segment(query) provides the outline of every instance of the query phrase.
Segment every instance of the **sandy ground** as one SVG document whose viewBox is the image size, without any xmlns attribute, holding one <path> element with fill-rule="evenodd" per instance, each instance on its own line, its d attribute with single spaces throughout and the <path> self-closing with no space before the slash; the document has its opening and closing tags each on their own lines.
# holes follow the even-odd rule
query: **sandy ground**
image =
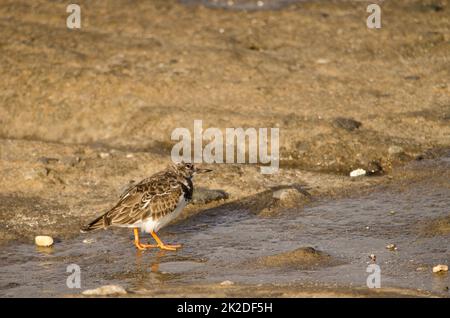
<svg viewBox="0 0 450 318">
<path fill-rule="evenodd" d="M 392 169 L 412 160 L 440 156 L 442 149 L 450 147 L 450 26 L 448 1 L 387 1 L 382 3 L 382 29 L 366 29 L 366 2 L 317 2 L 297 3 L 279 10 L 247 11 L 214 9 L 170 1 L 78 1 L 82 9 L 82 29 L 73 31 L 66 28 L 66 1 L 19 1 L 5 0 L 0 3 L 0 213 L 0 244 L 17 240 L 30 243 L 36 234 L 47 234 L 62 238 L 76 236 L 80 225 L 111 206 L 130 181 L 137 181 L 165 167 L 170 162 L 171 131 L 179 126 L 193 129 L 194 119 L 203 119 L 203 127 L 278 127 L 280 131 L 281 171 L 276 175 L 263 176 L 254 165 L 214 165 L 212 175 L 199 177 L 197 186 L 223 190 L 230 196 L 224 201 L 246 204 L 258 214 L 269 215 L 277 210 L 272 197 L 272 189 L 287 186 L 301 189 L 303 194 L 293 204 L 299 206 L 322 196 L 338 196 L 370 189 L 373 185 L 414 177 L 403 171 L 395 173 Z M 375 167 L 382 170 L 382 176 L 352 180 L 347 175 L 352 169 Z M 199 203 L 188 208 L 184 217 L 221 204 L 222 200 L 203 205 Z"/>
</svg>

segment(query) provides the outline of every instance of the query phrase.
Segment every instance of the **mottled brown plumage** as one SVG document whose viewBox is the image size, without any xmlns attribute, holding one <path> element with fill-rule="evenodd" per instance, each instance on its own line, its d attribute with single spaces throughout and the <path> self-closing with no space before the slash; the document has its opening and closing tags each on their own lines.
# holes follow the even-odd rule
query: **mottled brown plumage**
<svg viewBox="0 0 450 318">
<path fill-rule="evenodd" d="M 111 209 L 92 221 L 87 225 L 82 228 L 82 232 L 86 232 L 112 226 L 140 228 L 144 231 L 150 232 L 152 235 L 168 223 L 178 215 L 186 204 L 192 199 L 193 187 L 192 178 L 197 173 L 211 171 L 206 169 L 197 169 L 193 164 L 181 162 L 183 163 L 171 165 L 166 169 L 147 178 L 129 188 L 121 195 L 118 203 Z"/>
</svg>

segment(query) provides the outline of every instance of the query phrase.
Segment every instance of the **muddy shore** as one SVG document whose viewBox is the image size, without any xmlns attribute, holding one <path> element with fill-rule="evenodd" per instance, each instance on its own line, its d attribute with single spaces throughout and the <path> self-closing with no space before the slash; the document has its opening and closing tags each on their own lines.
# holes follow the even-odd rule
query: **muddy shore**
<svg viewBox="0 0 450 318">
<path fill-rule="evenodd" d="M 0 159 L 0 248 L 7 249 L 13 244 L 32 245 L 34 236 L 40 234 L 53 235 L 57 245 L 80 240 L 79 226 L 113 205 L 126 186 L 164 168 L 170 162 L 171 132 L 178 127 L 193 129 L 194 119 L 203 120 L 203 127 L 276 127 L 280 129 L 281 170 L 275 175 L 262 175 L 256 165 L 210 165 L 214 173 L 196 179 L 198 199 L 185 212 L 174 228 L 179 229 L 185 221 L 211 211 L 247 211 L 256 219 L 274 218 L 294 209 L 300 215 L 305 207 L 322 201 L 363 196 L 385 187 L 386 193 L 413 189 L 415 184 L 433 179 L 433 188 L 449 191 L 448 165 L 439 159 L 447 157 L 450 146 L 450 26 L 448 1 L 388 1 L 382 3 L 383 28 L 371 31 L 365 26 L 366 6 L 364 2 L 337 1 L 299 2 L 273 10 L 227 10 L 196 5 L 195 1 L 144 1 L 131 4 L 127 1 L 79 1 L 82 11 L 82 29 L 67 30 L 65 2 L 5 0 L 0 5 Z M 424 236 L 448 241 L 449 229 L 448 213 L 439 204 L 438 213 L 427 219 L 423 228 L 411 229 Z M 297 195 L 283 202 L 274 198 L 273 193 L 282 188 L 296 189 Z M 356 168 L 371 170 L 375 166 L 378 175 L 353 179 L 347 175 Z M 414 169 L 415 163 L 434 162 L 429 169 Z M 293 289 L 286 296 L 308 296 Z M 247 288 L 235 287 L 237 295 L 246 294 Z M 439 245 L 443 261 L 449 251 Z M 341 289 L 336 289 L 328 294 L 335 297 Z M 167 293 L 178 295 L 176 286 Z M 261 286 L 260 295 L 267 295 Z M 206 189 L 221 191 L 207 193 Z M 353 295 L 351 291 L 339 295 Z"/>
</svg>

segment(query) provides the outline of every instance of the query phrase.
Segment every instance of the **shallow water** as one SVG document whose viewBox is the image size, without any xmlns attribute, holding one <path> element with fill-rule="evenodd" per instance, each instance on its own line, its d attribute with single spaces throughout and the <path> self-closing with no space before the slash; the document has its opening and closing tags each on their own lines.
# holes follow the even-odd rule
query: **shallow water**
<svg viewBox="0 0 450 318">
<path fill-rule="evenodd" d="M 183 243 L 183 248 L 177 252 L 164 252 L 152 250 L 141 252 L 134 250 L 131 231 L 117 229 L 82 235 L 72 240 L 58 242 L 51 249 L 40 249 L 31 244 L 9 245 L 0 250 L 0 297 L 33 296 L 59 296 L 80 293 L 79 289 L 69 289 L 66 285 L 67 274 L 66 269 L 69 264 L 78 264 L 81 270 L 81 290 L 108 284 L 119 284 L 126 288 L 134 290 L 145 289 L 175 283 L 187 286 L 192 283 L 213 283 L 228 280 L 238 283 L 256 284 L 261 283 L 316 283 L 320 286 L 365 287 L 370 254 L 375 254 L 381 270 L 381 287 L 396 287 L 426 290 L 442 296 L 448 296 L 449 274 L 437 275 L 431 272 L 432 265 L 447 264 L 450 257 L 449 234 L 423 235 L 421 230 L 427 221 L 450 215 L 450 191 L 448 185 L 448 174 L 435 174 L 431 179 L 412 183 L 403 187 L 378 188 L 368 195 L 343 199 L 318 201 L 303 209 L 292 209 L 274 217 L 261 217 L 244 210 L 228 210 L 218 207 L 162 230 L 159 235 L 168 243 Z M 256 267 L 251 265 L 256 258 L 293 250 L 305 246 L 310 246 L 329 254 L 338 261 L 338 265 L 322 266 L 313 269 L 301 270 L 291 267 Z M 416 163 L 414 169 L 432 169 L 437 168 L 449 171 L 450 161 L 444 158 L 436 161 Z M 391 251 L 385 248 L 390 242 L 397 245 L 398 251 Z M 90 245 L 82 242 L 86 239 L 94 239 Z"/>
<path fill-rule="evenodd" d="M 282 8 L 295 3 L 304 2 L 308 0 L 266 0 L 262 1 L 258 0 L 180 0 L 181 3 L 188 5 L 202 5 L 211 8 L 216 8 L 234 10 L 246 10 L 250 11 L 259 10 L 274 10 Z"/>
</svg>

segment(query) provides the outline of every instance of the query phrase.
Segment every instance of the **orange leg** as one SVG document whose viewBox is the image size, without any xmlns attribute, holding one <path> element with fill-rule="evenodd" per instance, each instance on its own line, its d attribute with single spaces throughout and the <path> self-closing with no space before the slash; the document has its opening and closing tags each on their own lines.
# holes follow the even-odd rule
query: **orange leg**
<svg viewBox="0 0 450 318">
<path fill-rule="evenodd" d="M 162 250 L 176 251 L 177 249 L 181 247 L 181 245 L 177 244 L 176 245 L 172 245 L 164 244 L 159 238 L 156 234 L 156 233 L 152 231 L 151 233 L 150 233 L 157 243 L 157 247 L 158 247 Z"/>
<path fill-rule="evenodd" d="M 144 250 L 148 248 L 156 248 L 157 246 L 158 245 L 144 244 L 140 243 L 139 236 L 139 232 L 137 228 L 134 228 L 134 234 L 135 238 L 134 243 L 136 247 L 140 250 Z"/>
</svg>

